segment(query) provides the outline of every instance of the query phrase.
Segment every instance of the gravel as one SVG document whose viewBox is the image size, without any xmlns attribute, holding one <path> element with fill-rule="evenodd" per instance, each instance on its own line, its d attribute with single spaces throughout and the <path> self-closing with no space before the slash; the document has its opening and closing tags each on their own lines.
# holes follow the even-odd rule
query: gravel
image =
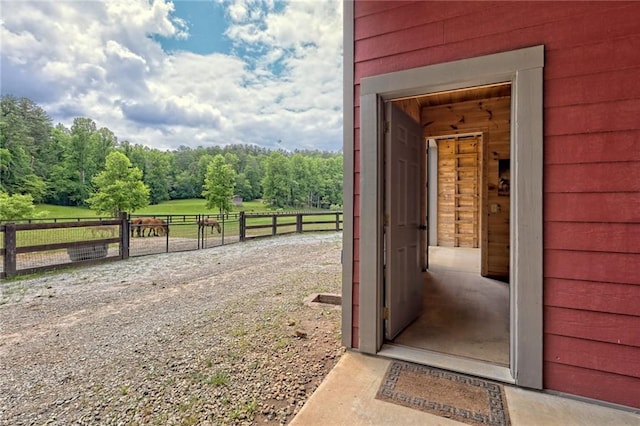
<svg viewBox="0 0 640 426">
<path fill-rule="evenodd" d="M 324 233 L 276 237 L 204 250 L 148 256 L 39 276 L 25 280 L 0 282 L 0 425 L 52 424 L 168 424 L 172 425 L 209 424 L 287 424 L 345 351 L 340 342 L 340 308 L 332 305 L 308 306 L 302 300 L 314 293 L 340 293 L 341 278 L 341 233 Z"/>
</svg>

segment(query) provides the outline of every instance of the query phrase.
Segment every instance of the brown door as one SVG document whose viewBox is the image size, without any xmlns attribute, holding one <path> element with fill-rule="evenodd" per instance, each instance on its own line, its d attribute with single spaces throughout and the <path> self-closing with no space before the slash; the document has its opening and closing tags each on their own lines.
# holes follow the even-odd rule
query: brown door
<svg viewBox="0 0 640 426">
<path fill-rule="evenodd" d="M 472 135 L 468 136 L 457 136 L 438 140 L 438 245 L 454 247 L 479 247 L 480 237 L 479 233 L 480 225 L 480 152 L 482 141 L 482 135 Z"/>
<path fill-rule="evenodd" d="M 400 109 L 389 102 L 385 109 L 388 128 L 385 137 L 385 234 L 386 241 L 385 261 L 385 298 L 386 317 L 385 338 L 392 339 L 421 314 L 423 287 L 421 266 L 423 260 L 420 251 L 421 222 L 420 218 L 421 192 L 421 160 L 422 150 L 420 125 Z"/>
</svg>

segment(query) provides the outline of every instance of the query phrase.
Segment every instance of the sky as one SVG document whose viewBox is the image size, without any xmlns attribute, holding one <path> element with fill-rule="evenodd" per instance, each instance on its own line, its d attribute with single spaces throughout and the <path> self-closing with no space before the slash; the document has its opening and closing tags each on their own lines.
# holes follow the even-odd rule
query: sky
<svg viewBox="0 0 640 426">
<path fill-rule="evenodd" d="M 342 4 L 340 0 L 127 0 L 89 1 L 53 0 L 0 0 L 0 94 L 30 98 L 47 112 L 54 124 L 61 123 L 69 128 L 76 117 L 89 117 L 100 127 L 108 127 L 119 139 L 163 150 L 173 150 L 180 146 L 203 147 L 242 143 L 258 145 L 270 149 L 316 149 L 338 152 L 342 147 Z"/>
</svg>

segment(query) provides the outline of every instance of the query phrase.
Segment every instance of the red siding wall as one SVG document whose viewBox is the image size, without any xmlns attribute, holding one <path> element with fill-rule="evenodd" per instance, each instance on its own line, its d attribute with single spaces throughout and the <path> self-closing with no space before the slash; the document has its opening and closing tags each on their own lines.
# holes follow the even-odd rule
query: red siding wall
<svg viewBox="0 0 640 426">
<path fill-rule="evenodd" d="M 355 159 L 359 166 L 359 81 L 363 77 L 543 44 L 545 48 L 544 88 L 544 305 L 544 382 L 545 388 L 640 408 L 640 77 L 640 2 L 440 2 L 356 1 L 354 30 L 355 44 Z M 359 247 L 359 167 L 355 167 L 354 244 Z M 359 256 L 354 252 L 354 314 L 358 312 Z M 359 340 L 357 319 L 354 323 L 354 344 Z"/>
</svg>

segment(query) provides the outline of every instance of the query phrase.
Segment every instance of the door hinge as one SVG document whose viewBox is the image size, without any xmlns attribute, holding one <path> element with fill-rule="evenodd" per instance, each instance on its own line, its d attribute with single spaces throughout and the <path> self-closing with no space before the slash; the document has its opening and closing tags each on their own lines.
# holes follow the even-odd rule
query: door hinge
<svg viewBox="0 0 640 426">
<path fill-rule="evenodd" d="M 388 307 L 384 307 L 383 310 L 383 318 L 384 320 L 388 320 L 389 318 L 389 309 Z"/>
</svg>

